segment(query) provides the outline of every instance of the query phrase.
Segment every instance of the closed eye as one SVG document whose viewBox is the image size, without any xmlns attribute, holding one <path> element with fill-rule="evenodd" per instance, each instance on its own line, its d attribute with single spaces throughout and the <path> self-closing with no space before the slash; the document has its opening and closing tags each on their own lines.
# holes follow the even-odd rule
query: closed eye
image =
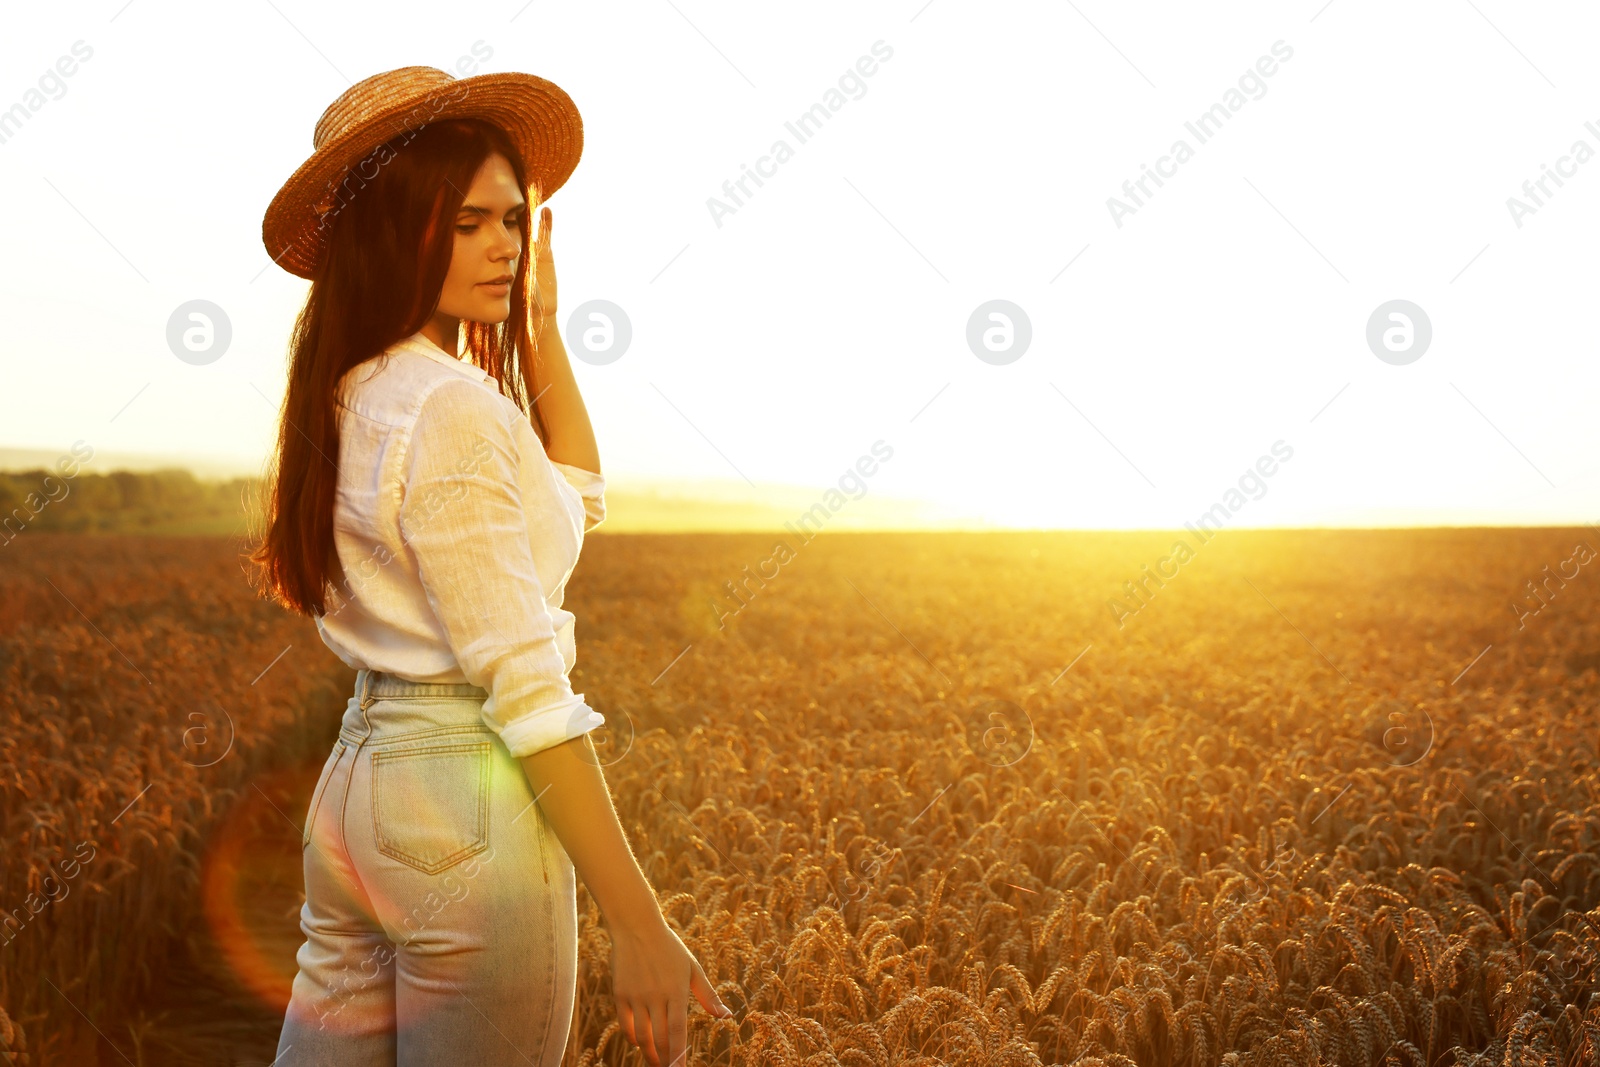
<svg viewBox="0 0 1600 1067">
<path fill-rule="evenodd" d="M 459 233 L 465 234 L 475 232 L 477 228 L 477 224 L 458 224 L 456 227 Z M 523 221 L 522 217 L 511 218 L 506 220 L 509 227 L 514 227 L 521 228 Z"/>
</svg>

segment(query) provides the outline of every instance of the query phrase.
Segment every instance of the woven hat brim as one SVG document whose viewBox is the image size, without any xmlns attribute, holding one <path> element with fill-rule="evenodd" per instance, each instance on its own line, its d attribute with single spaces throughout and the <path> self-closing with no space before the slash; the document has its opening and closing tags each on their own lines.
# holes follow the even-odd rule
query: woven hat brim
<svg viewBox="0 0 1600 1067">
<path fill-rule="evenodd" d="M 549 80 L 516 71 L 480 75 L 430 87 L 392 100 L 360 125 L 329 141 L 298 167 L 273 198 L 263 218 L 262 239 L 269 256 L 292 275 L 312 279 L 323 245 L 326 219 L 317 209 L 318 203 L 359 194 L 361 176 L 352 173 L 347 189 L 341 187 L 347 172 L 386 141 L 429 122 L 468 117 L 491 121 L 504 130 L 521 156 L 527 178 L 547 199 L 569 179 L 581 156 L 583 141 L 582 117 L 568 94 Z M 337 218 L 337 202 L 327 218 Z"/>
</svg>

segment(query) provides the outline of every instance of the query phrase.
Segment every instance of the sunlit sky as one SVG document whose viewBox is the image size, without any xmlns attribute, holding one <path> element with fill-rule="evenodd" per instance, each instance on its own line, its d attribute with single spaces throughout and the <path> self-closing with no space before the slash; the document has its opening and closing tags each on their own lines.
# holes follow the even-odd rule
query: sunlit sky
<svg viewBox="0 0 1600 1067">
<path fill-rule="evenodd" d="M 1181 527 L 1241 488 L 1229 525 L 1571 524 L 1600 518 L 1594 239 L 1600 195 L 1600 75 L 1589 56 L 1600 13 L 1581 3 L 1327 3 L 978 5 L 948 0 L 786 6 L 651 0 L 597 4 L 109 1 L 14 10 L 4 38 L 0 195 L 9 206 L 0 289 L 8 314 L 0 447 L 188 457 L 257 472 L 275 433 L 289 330 L 309 284 L 271 264 L 259 236 L 266 203 L 309 153 L 316 118 L 352 81 L 404 64 L 538 73 L 567 89 L 584 114 L 586 145 L 576 174 L 551 200 L 562 318 L 594 299 L 622 307 L 633 327 L 629 349 L 607 364 L 574 360 L 611 490 L 694 483 L 734 499 L 816 501 L 880 441 L 892 451 L 840 514 L 970 520 L 1027 527 Z M 196 298 L 220 305 L 233 328 L 228 351 L 205 366 L 176 359 L 165 338 L 173 309 Z M 969 319 L 996 299 L 1025 313 L 1032 340 L 998 356 L 969 344 Z M 789 152 L 720 219 L 707 205 L 782 140 Z M 1375 312 L 1383 329 L 1411 325 L 1413 350 L 1382 360 L 1368 341 Z M 1415 359 L 1418 321 L 1386 318 L 1392 300 L 1421 309 L 1432 339 Z M 785 124 L 832 102 L 827 121 L 804 142 Z"/>
</svg>

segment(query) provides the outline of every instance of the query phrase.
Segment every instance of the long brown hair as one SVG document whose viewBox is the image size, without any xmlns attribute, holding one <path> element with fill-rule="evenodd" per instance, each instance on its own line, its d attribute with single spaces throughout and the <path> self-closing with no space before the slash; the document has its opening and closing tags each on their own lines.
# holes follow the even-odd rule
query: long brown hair
<svg viewBox="0 0 1600 1067">
<path fill-rule="evenodd" d="M 507 158 L 528 201 L 521 230 L 522 249 L 510 295 L 510 315 L 504 323 L 461 322 L 466 352 L 529 417 L 543 443 L 549 439 L 533 398 L 537 379 L 536 310 L 531 307 L 532 225 L 542 192 L 528 185 L 523 162 L 501 128 L 487 122 L 465 119 L 434 122 L 394 137 L 350 173 L 377 173 L 369 180 L 348 178 L 325 234 L 325 246 L 291 337 L 288 380 L 276 444 L 263 479 L 267 504 L 252 506 L 253 528 L 265 531 L 248 557 L 256 592 L 304 615 L 326 615 L 328 587 L 341 575 L 332 531 L 339 447 L 336 389 L 347 371 L 421 329 L 435 313 L 453 253 L 455 218 L 479 168 L 494 151 Z"/>
</svg>

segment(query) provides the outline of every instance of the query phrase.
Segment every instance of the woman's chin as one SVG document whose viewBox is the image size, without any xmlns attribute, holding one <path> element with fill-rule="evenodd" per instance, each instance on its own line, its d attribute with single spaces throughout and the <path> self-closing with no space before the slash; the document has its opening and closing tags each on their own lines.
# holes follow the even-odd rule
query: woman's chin
<svg viewBox="0 0 1600 1067">
<path fill-rule="evenodd" d="M 462 317 L 472 321 L 492 325 L 504 323 L 510 316 L 510 309 L 509 300 L 504 298 L 477 301 L 472 311 Z"/>
</svg>

